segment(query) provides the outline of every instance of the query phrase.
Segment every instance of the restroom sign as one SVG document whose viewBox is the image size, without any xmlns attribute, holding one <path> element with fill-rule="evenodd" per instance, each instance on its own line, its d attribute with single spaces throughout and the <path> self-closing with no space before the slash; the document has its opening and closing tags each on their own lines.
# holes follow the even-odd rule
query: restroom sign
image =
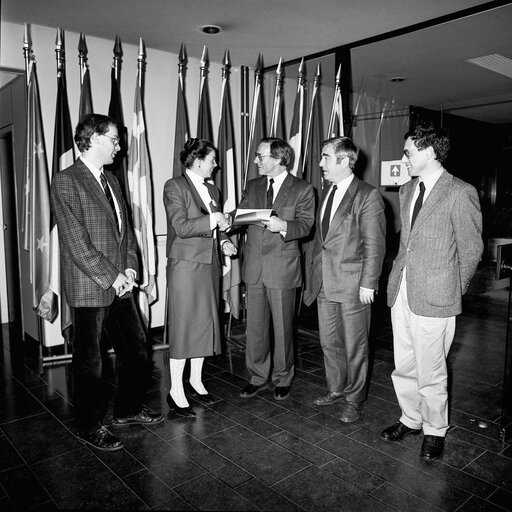
<svg viewBox="0 0 512 512">
<path fill-rule="evenodd" d="M 400 160 L 396 160 L 392 161 L 381 161 L 381 186 L 399 186 L 407 182 L 411 179 L 408 174 L 407 169 L 404 163 Z"/>
</svg>

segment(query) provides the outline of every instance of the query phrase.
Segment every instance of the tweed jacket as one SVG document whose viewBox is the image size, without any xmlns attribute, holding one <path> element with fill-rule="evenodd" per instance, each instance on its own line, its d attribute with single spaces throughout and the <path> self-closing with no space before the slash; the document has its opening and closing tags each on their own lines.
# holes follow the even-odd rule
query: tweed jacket
<svg viewBox="0 0 512 512">
<path fill-rule="evenodd" d="M 52 180 L 51 191 L 51 201 L 52 211 L 57 223 L 59 240 L 61 273 L 66 299 L 70 307 L 105 307 L 110 305 L 115 297 L 115 291 L 112 285 L 120 273 L 124 273 L 127 267 L 139 271 L 136 244 L 119 184 L 114 175 L 107 171 L 103 172 L 119 206 L 121 217 L 121 231 L 119 231 L 116 217 L 101 186 L 80 158 L 73 165 L 55 175 Z"/>
<path fill-rule="evenodd" d="M 359 302 L 359 287 L 377 290 L 386 248 L 385 236 L 386 222 L 382 197 L 375 188 L 365 182 L 354 177 L 332 219 L 326 238 L 323 238 L 321 222 L 321 209 L 330 190 L 326 187 L 318 209 L 313 254 L 307 263 L 306 276 L 307 286 L 305 290 L 304 303 L 309 306 L 316 298 L 323 284 L 325 294 L 327 299 L 334 302 Z"/>
<path fill-rule="evenodd" d="M 208 208 L 203 202 L 195 187 L 186 175 L 182 175 L 165 182 L 163 197 L 167 220 L 167 232 L 166 253 L 168 258 L 182 259 L 205 264 L 211 264 L 213 252 L 216 248 L 216 243 L 210 227 L 210 216 Z M 220 195 L 217 187 L 211 186 L 210 190 L 214 195 L 215 203 L 220 206 Z M 227 238 L 225 234 L 221 233 L 219 238 L 223 239 Z"/>
<path fill-rule="evenodd" d="M 242 271 L 242 278 L 246 284 L 255 284 L 260 280 L 267 287 L 273 289 L 291 289 L 301 286 L 302 282 L 299 241 L 308 235 L 314 222 L 314 213 L 315 203 L 313 186 L 307 182 L 292 175 L 288 174 L 282 184 L 273 204 L 273 208 L 280 219 L 287 221 L 287 230 L 285 238 L 279 233 L 274 233 L 263 227 L 255 225 L 249 225 L 247 232 L 247 240 L 244 246 L 244 255 Z M 238 208 L 245 209 L 265 209 L 266 202 L 267 176 L 263 176 L 249 181 Z"/>
<path fill-rule="evenodd" d="M 411 231 L 410 226 L 410 206 L 418 179 L 414 179 L 402 186 L 399 193 L 400 203 L 401 231 L 399 251 L 392 268 L 388 283 L 388 304 L 390 308 L 395 303 L 404 271 L 406 278 L 408 303 L 411 311 L 420 316 L 443 318 L 460 314 L 462 307 L 461 300 L 474 274 L 483 251 L 482 230 L 482 219 L 478 195 L 474 187 L 450 174 L 445 169 L 425 200 Z"/>
</svg>

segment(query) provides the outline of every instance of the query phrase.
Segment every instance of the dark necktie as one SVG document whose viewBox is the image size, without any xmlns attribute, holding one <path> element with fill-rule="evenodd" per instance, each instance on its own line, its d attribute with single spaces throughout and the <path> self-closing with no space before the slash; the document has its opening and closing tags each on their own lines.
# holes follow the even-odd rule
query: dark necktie
<svg viewBox="0 0 512 512">
<path fill-rule="evenodd" d="M 113 211 L 115 216 L 116 222 L 118 222 L 118 218 L 113 198 L 109 187 L 107 181 L 103 172 L 101 172 L 100 175 L 100 180 L 105 194 Z"/>
<path fill-rule="evenodd" d="M 326 203 L 322 220 L 322 234 L 324 239 L 326 238 L 329 228 L 333 201 L 335 193 L 337 189 L 337 185 L 333 185 L 331 193 L 330 193 Z"/>
<path fill-rule="evenodd" d="M 266 197 L 266 207 L 267 209 L 271 209 L 274 201 L 274 191 L 273 187 L 274 179 L 270 177 L 269 182 L 269 186 L 267 190 Z"/>
<path fill-rule="evenodd" d="M 422 206 L 425 190 L 425 186 L 424 184 L 421 180 L 419 184 L 420 191 L 416 201 L 414 205 L 414 207 L 411 220 L 411 230 L 413 226 L 417 216 Z"/>
</svg>

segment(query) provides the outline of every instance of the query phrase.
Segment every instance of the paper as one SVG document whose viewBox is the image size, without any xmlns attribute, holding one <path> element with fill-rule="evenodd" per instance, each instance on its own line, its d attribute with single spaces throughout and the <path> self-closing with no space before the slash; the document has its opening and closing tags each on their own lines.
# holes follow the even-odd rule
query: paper
<svg viewBox="0 0 512 512">
<path fill-rule="evenodd" d="M 240 225 L 247 225 L 251 224 L 261 226 L 263 227 L 265 225 L 260 221 L 270 219 L 271 216 L 277 214 L 271 209 L 237 209 L 235 215 L 233 223 L 234 226 Z"/>
</svg>

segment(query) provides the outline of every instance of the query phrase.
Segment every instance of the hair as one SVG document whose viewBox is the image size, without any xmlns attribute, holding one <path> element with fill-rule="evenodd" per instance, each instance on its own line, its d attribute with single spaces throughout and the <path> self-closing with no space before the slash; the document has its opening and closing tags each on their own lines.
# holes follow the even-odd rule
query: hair
<svg viewBox="0 0 512 512">
<path fill-rule="evenodd" d="M 115 120 L 108 116 L 94 113 L 90 113 L 83 116 L 76 127 L 75 132 L 74 139 L 80 152 L 82 153 L 91 147 L 91 137 L 95 134 L 105 135 L 109 131 L 111 127 L 117 127 Z"/>
<path fill-rule="evenodd" d="M 191 138 L 185 143 L 184 148 L 180 153 L 180 159 L 185 168 L 190 169 L 196 159 L 204 160 L 208 154 L 212 151 L 216 151 L 215 147 L 209 140 L 195 138 Z"/>
<path fill-rule="evenodd" d="M 349 168 L 353 170 L 357 161 L 359 153 L 359 149 L 353 142 L 350 138 L 346 137 L 333 137 L 322 142 L 322 147 L 329 145 L 333 145 L 333 151 L 337 159 L 337 163 L 340 163 L 342 157 L 348 156 L 349 160 Z"/>
<path fill-rule="evenodd" d="M 270 137 L 266 137 L 261 139 L 260 143 L 269 143 L 271 156 L 279 161 L 279 165 L 287 167 L 289 166 L 292 160 L 293 156 L 293 150 L 289 144 L 285 141 L 279 138 Z"/>
<path fill-rule="evenodd" d="M 432 147 L 435 153 L 435 158 L 442 164 L 444 163 L 450 150 L 450 139 L 447 131 L 432 124 L 426 125 L 419 124 L 404 135 L 404 139 L 411 138 L 414 144 L 419 150 L 423 150 L 429 147 Z"/>
</svg>

